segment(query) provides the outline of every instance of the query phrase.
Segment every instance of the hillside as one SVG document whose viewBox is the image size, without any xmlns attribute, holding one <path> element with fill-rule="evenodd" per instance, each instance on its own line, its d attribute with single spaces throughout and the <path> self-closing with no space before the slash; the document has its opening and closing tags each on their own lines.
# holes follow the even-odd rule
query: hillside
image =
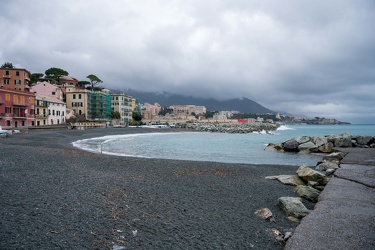
<svg viewBox="0 0 375 250">
<path fill-rule="evenodd" d="M 234 110 L 238 111 L 242 113 L 277 113 L 247 98 L 240 98 L 221 101 L 210 98 L 211 99 L 196 98 L 196 97 L 173 94 L 165 92 L 161 93 L 146 92 L 142 92 L 129 89 L 125 91 L 122 91 L 138 99 L 142 103 L 146 102 L 152 104 L 156 102 L 163 106 L 163 107 L 177 104 L 182 105 L 192 105 L 205 106 L 208 111 L 229 111 Z"/>
</svg>

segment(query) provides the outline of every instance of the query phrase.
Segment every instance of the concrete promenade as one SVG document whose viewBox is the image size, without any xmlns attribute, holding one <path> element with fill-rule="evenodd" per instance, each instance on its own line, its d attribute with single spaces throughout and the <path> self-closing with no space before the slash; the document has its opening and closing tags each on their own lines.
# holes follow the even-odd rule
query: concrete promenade
<svg viewBox="0 0 375 250">
<path fill-rule="evenodd" d="M 375 249 L 375 149 L 355 148 L 341 148 L 338 150 L 349 153 L 341 162 L 340 166 L 319 197 L 319 200 L 312 212 L 302 220 L 291 239 L 287 243 L 284 249 L 290 250 L 311 249 L 329 249 L 333 250 L 338 249 L 342 250 L 349 249 Z"/>
</svg>

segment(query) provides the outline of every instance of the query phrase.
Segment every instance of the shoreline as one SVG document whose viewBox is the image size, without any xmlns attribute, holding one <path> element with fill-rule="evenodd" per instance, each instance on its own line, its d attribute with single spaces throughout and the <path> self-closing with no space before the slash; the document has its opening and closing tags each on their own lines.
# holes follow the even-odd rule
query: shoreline
<svg viewBox="0 0 375 250">
<path fill-rule="evenodd" d="M 108 135 L 124 133 L 140 133 L 157 132 L 153 129 L 117 129 L 107 129 L 32 131 L 28 134 L 14 135 L 1 141 L 0 147 L 1 191 L 1 211 L 0 248 L 11 249 L 59 248 L 66 249 L 109 249 L 120 245 L 128 249 L 250 249 L 283 249 L 283 245 L 276 241 L 272 233 L 272 229 L 282 230 L 295 227 L 299 224 L 289 221 L 277 204 L 277 199 L 282 196 L 294 196 L 293 187 L 266 180 L 264 176 L 282 174 L 294 174 L 298 166 L 290 166 L 187 161 L 126 157 L 92 153 L 78 149 L 72 145 L 73 141 Z M 276 223 L 263 220 L 254 214 L 259 208 L 267 207 L 273 212 Z M 156 131 L 158 132 L 170 132 L 174 129 Z"/>
</svg>

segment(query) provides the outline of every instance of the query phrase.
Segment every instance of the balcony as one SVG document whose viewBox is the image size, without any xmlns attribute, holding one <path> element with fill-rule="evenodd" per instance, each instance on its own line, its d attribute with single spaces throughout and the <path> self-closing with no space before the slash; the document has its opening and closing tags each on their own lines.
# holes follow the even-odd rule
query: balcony
<svg viewBox="0 0 375 250">
<path fill-rule="evenodd" d="M 18 102 L 13 102 L 13 106 L 25 106 L 27 107 L 31 104 L 28 102 L 24 102 L 16 101 Z"/>
<path fill-rule="evenodd" d="M 36 114 L 36 118 L 39 119 L 47 119 L 48 115 L 46 114 Z"/>
<path fill-rule="evenodd" d="M 6 79 L 10 79 L 12 77 L 9 75 L 3 75 L 3 78 Z"/>
</svg>

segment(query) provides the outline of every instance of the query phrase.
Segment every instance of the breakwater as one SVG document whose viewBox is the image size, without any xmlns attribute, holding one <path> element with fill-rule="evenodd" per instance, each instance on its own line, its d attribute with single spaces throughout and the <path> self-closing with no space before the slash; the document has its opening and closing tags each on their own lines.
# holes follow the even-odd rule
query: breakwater
<svg viewBox="0 0 375 250">
<path fill-rule="evenodd" d="M 261 131 L 267 132 L 275 130 L 279 127 L 277 125 L 269 123 L 179 123 L 181 124 L 176 124 L 176 128 L 188 129 L 192 130 L 209 132 L 232 133 L 242 133 L 263 132 Z"/>
</svg>

